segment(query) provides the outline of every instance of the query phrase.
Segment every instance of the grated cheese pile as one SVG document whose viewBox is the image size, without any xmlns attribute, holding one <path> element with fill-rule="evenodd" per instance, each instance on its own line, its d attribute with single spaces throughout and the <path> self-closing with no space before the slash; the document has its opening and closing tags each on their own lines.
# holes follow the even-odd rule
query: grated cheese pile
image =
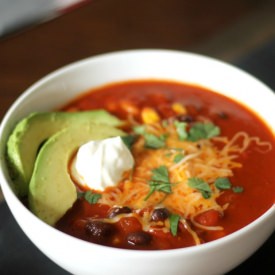
<svg viewBox="0 0 275 275">
<path fill-rule="evenodd" d="M 206 230 L 223 230 L 222 226 L 207 226 L 196 222 L 195 217 L 200 214 L 209 210 L 215 210 L 222 216 L 229 204 L 219 205 L 217 199 L 227 187 L 221 188 L 217 185 L 217 181 L 229 183 L 232 188 L 229 178 L 233 176 L 233 170 L 242 167 L 242 163 L 238 162 L 238 157 L 254 142 L 258 147 L 271 150 L 269 142 L 262 142 L 256 137 L 250 137 L 246 132 L 238 132 L 231 139 L 219 135 L 221 130 L 210 121 L 203 119 L 190 123 L 178 121 L 176 116 L 162 121 L 155 112 L 146 110 L 148 116 L 142 115 L 144 125 L 137 124 L 131 117 L 128 121 L 133 131 L 132 135 L 136 138 L 131 148 L 135 164 L 132 170 L 124 173 L 123 178 L 117 185 L 106 188 L 101 194 L 99 202 L 111 206 L 126 206 L 132 208 L 134 213 L 121 215 L 113 219 L 106 219 L 111 223 L 124 216 L 134 216 L 141 222 L 144 231 L 161 230 L 168 233 L 171 226 L 167 220 L 161 226 L 151 221 L 150 216 L 152 209 L 165 208 L 179 216 L 181 223 L 193 237 L 195 244 L 200 244 L 200 239 L 192 226 Z"/>
<path fill-rule="evenodd" d="M 216 199 L 222 192 L 214 186 L 214 181 L 218 178 L 223 177 L 229 177 L 233 175 L 232 169 L 242 167 L 236 160 L 238 153 L 243 149 L 235 144 L 231 146 L 226 146 L 229 141 L 225 138 L 221 138 L 203 139 L 195 142 L 186 140 L 184 141 L 179 140 L 176 128 L 172 122 L 164 126 L 159 122 L 146 125 L 146 131 L 157 136 L 167 135 L 165 147 L 157 149 L 146 149 L 144 136 L 140 136 L 133 146 L 132 151 L 135 161 L 135 166 L 131 175 L 129 175 L 114 188 L 108 188 L 103 194 L 101 202 L 111 206 L 116 205 L 126 205 L 134 209 L 141 209 L 158 205 L 166 207 L 172 211 L 178 213 L 187 219 L 190 219 L 199 213 L 210 209 L 214 209 L 222 212 L 223 208 L 217 204 Z M 152 170 L 160 166 L 164 166 L 168 167 L 170 181 L 172 190 L 171 194 L 166 194 L 162 192 L 154 192 L 146 201 L 145 199 L 150 189 L 148 182 L 152 174 Z M 209 183 L 212 193 L 211 198 L 205 199 L 201 193 L 188 186 L 187 181 L 193 177 L 200 178 Z M 217 142 L 224 144 L 223 149 L 218 149 Z M 174 162 L 177 155 L 183 158 L 178 162 Z"/>
</svg>

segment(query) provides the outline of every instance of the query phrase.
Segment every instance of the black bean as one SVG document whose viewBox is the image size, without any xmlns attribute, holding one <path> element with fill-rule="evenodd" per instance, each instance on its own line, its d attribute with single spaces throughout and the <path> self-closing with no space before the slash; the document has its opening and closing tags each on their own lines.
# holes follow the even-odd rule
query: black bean
<svg viewBox="0 0 275 275">
<path fill-rule="evenodd" d="M 156 221 L 163 221 L 169 217 L 170 213 L 166 208 L 157 208 L 155 209 L 154 209 L 151 215 L 151 220 Z"/>
<path fill-rule="evenodd" d="M 193 117 L 191 115 L 185 114 L 183 115 L 179 115 L 177 116 L 177 120 L 182 121 L 180 122 L 185 122 L 189 123 L 194 121 Z"/>
<path fill-rule="evenodd" d="M 85 227 L 85 228 L 87 235 L 93 238 L 97 241 L 102 241 L 106 239 L 111 236 L 114 232 L 115 229 L 113 224 L 107 223 L 102 221 L 94 220 L 90 220 L 92 221 L 88 221 Z"/>
<path fill-rule="evenodd" d="M 112 218 L 120 214 L 124 214 L 131 213 L 132 211 L 129 207 L 125 206 L 121 207 L 115 207 L 111 208 L 108 214 L 108 218 Z"/>
<path fill-rule="evenodd" d="M 150 234 L 143 231 L 137 231 L 139 232 L 135 232 L 128 234 L 127 238 L 127 242 L 132 245 L 136 245 L 138 246 L 143 245 L 147 245 L 149 244 L 151 240 L 151 236 Z"/>
<path fill-rule="evenodd" d="M 224 112 L 219 112 L 218 115 L 221 119 L 226 119 L 224 120 L 228 119 L 228 114 Z"/>
</svg>

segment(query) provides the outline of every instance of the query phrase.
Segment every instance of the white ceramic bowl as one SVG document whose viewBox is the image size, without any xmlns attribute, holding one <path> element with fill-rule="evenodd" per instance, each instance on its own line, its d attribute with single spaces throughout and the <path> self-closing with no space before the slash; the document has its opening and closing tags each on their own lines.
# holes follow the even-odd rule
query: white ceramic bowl
<svg viewBox="0 0 275 275">
<path fill-rule="evenodd" d="M 251 76 L 231 66 L 210 58 L 188 53 L 163 50 L 136 50 L 107 54 L 86 59 L 63 68 L 47 76 L 28 89 L 11 107 L 2 121 L 0 132 L 0 159 L 1 163 L 0 180 L 4 196 L 16 220 L 25 233 L 40 250 L 56 263 L 73 274 L 133 274 L 171 274 L 191 275 L 196 274 L 222 274 L 232 269 L 247 258 L 271 235 L 275 227 L 275 206 L 273 205 L 268 211 L 255 221 L 244 228 L 224 238 L 194 247 L 173 250 L 159 251 L 134 251 L 112 248 L 86 242 L 67 235 L 47 225 L 32 214 L 20 201 L 13 192 L 4 157 L 7 138 L 15 124 L 18 120 L 33 111 L 42 111 L 55 109 L 86 90 L 107 83 L 132 79 L 168 79 L 197 84 L 222 93 L 243 103 L 256 111 L 266 122 L 275 134 L 275 97 L 270 89 Z"/>
</svg>

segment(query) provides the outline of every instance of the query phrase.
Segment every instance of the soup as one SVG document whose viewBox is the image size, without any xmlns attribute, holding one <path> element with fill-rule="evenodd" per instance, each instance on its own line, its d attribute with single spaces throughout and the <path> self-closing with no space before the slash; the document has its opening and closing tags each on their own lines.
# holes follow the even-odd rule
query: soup
<svg viewBox="0 0 275 275">
<path fill-rule="evenodd" d="M 275 187 L 274 182 L 274 170 L 271 166 L 275 157 L 274 148 L 274 136 L 257 115 L 243 106 L 224 96 L 201 87 L 165 81 L 132 81 L 112 84 L 90 91 L 65 106 L 62 111 L 71 112 L 100 109 L 106 110 L 125 122 L 122 128 L 131 138 L 131 149 L 135 163 L 133 168 L 125 173 L 120 181 L 114 186 L 106 187 L 103 191 L 91 190 L 75 183 L 81 195 L 74 205 L 56 224 L 56 228 L 73 236 L 92 242 L 114 247 L 132 249 L 172 249 L 201 244 L 223 237 L 245 226 L 263 214 L 274 202 Z M 99 198 L 91 203 L 83 194 L 91 193 Z"/>
<path fill-rule="evenodd" d="M 275 173 L 272 166 L 275 156 L 274 145 L 274 135 L 255 113 L 244 106 L 222 95 L 198 86 L 169 81 L 153 80 L 141 80 L 110 84 L 87 92 L 74 100 L 56 112 L 31 114 L 18 123 L 9 139 L 7 147 L 7 158 L 16 191 L 33 213 L 47 223 L 72 236 L 94 243 L 118 248 L 142 250 L 157 250 L 183 248 L 209 242 L 225 236 L 245 226 L 255 220 L 274 204 L 275 187 L 274 183 Z"/>
</svg>

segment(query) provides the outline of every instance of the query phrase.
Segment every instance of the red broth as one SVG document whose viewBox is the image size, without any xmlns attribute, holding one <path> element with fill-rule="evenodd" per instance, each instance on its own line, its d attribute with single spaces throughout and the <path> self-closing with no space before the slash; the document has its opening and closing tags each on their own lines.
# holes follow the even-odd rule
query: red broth
<svg viewBox="0 0 275 275">
<path fill-rule="evenodd" d="M 164 119 L 177 115 L 171 107 L 174 102 L 180 103 L 188 109 L 188 114 L 196 119 L 200 116 L 210 118 L 212 122 L 220 127 L 222 136 L 233 137 L 236 132 L 244 131 L 251 136 L 258 136 L 260 140 L 269 142 L 272 146 L 272 150 L 264 153 L 257 150 L 256 146 L 250 146 L 245 152 L 240 155 L 239 160 L 244 166 L 240 169 L 234 170 L 234 175 L 231 179 L 232 183 L 243 188 L 243 192 L 238 193 L 226 189 L 217 200 L 219 204 L 224 205 L 229 202 L 229 206 L 221 217 L 214 211 L 209 211 L 195 218 L 199 223 L 211 226 L 216 225 L 222 226 L 224 230 L 212 231 L 193 228 L 202 243 L 214 240 L 229 234 L 245 226 L 250 223 L 261 215 L 274 204 L 275 194 L 275 171 L 273 165 L 275 157 L 275 147 L 274 136 L 271 131 L 256 114 L 244 106 L 224 96 L 201 87 L 172 82 L 151 80 L 153 81 L 132 81 L 112 84 L 92 90 L 71 102 L 62 109 L 66 111 L 104 109 L 122 119 L 126 119 L 129 114 L 137 121 L 141 121 L 140 110 L 145 107 L 152 107 Z M 114 223 L 112 237 L 99 240 L 94 239 L 87 235 L 83 221 L 92 218 L 105 218 L 110 210 L 109 206 L 98 204 L 90 204 L 80 198 L 69 212 L 57 223 L 56 227 L 62 231 L 79 238 L 109 246 L 131 249 L 171 249 L 195 245 L 194 240 L 183 225 L 179 224 L 178 233 L 175 238 L 170 232 L 154 231 L 150 233 L 150 239 L 139 245 L 132 245 L 127 238 L 130 233 L 141 232 L 141 224 L 134 218 L 125 218 Z"/>
</svg>

